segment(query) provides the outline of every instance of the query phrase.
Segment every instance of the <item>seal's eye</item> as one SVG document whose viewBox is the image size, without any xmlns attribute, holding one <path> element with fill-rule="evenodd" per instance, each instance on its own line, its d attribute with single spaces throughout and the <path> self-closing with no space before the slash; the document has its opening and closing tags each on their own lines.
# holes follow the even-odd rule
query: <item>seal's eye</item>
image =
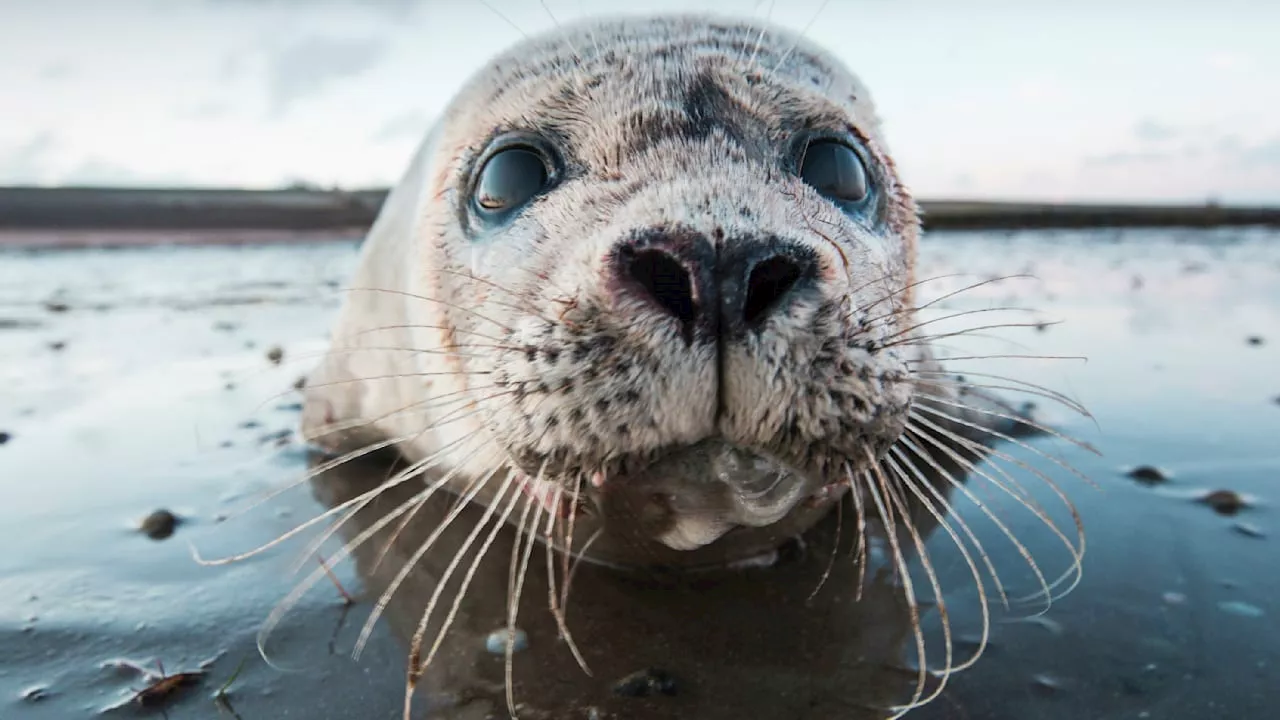
<svg viewBox="0 0 1280 720">
<path fill-rule="evenodd" d="M 502 213 L 522 206 L 545 188 L 551 177 L 551 170 L 542 153 L 531 147 L 523 146 L 514 146 L 499 151 L 490 157 L 481 168 L 475 187 L 474 198 L 478 208 L 488 213 Z"/>
<path fill-rule="evenodd" d="M 836 201 L 846 203 L 857 203 L 867 198 L 869 194 L 867 171 L 857 152 L 847 145 L 837 141 L 824 140 L 810 143 L 805 150 L 800 166 L 800 178 L 824 196 Z"/>
</svg>

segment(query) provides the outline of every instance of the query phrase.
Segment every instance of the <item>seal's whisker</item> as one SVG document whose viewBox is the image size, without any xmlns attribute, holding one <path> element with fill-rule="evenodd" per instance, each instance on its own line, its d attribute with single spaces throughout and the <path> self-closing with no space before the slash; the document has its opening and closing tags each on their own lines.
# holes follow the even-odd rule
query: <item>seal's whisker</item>
<svg viewBox="0 0 1280 720">
<path fill-rule="evenodd" d="M 271 491 L 251 504 L 229 515 L 227 519 L 233 519 L 264 504 L 330 469 L 393 445 L 397 442 L 413 437 L 413 435 L 404 435 L 369 444 L 351 451 L 310 469 L 299 478 Z M 248 558 L 265 550 L 268 546 L 263 546 L 249 554 L 214 560 L 203 559 L 193 547 L 193 552 L 198 563 L 208 565 L 225 564 Z"/>
<path fill-rule="evenodd" d="M 951 626 L 946 602 L 939 579 L 927 552 L 923 540 L 912 519 L 904 501 L 894 484 L 889 481 L 880 463 L 874 463 L 872 467 L 881 489 L 890 505 L 901 517 L 903 526 L 911 539 L 934 596 L 944 640 L 944 665 L 940 675 L 940 682 L 929 696 L 916 698 L 910 707 L 919 707 L 935 699 L 945 687 L 948 679 L 953 671 L 954 651 Z M 923 655 L 920 659 L 922 670 L 927 673 L 931 672 Z"/>
<path fill-rule="evenodd" d="M 920 423 L 976 454 L 982 453 L 1015 464 L 1040 478 L 1059 499 L 1070 513 L 1076 528 L 1078 547 L 1069 541 L 1056 524 L 1051 521 L 1043 509 L 1031 498 L 1007 490 L 1009 494 L 1034 513 L 1063 543 L 1073 557 L 1072 567 L 1042 591 L 1047 593 L 1045 600 L 1050 603 L 1055 599 L 1050 590 L 1074 575 L 1074 579 L 1069 588 L 1057 597 L 1065 596 L 1078 584 L 1082 576 L 1082 561 L 1086 543 L 1083 522 L 1075 505 L 1055 481 L 1043 472 L 1007 454 L 963 437 L 914 414 L 912 420 Z M 1003 434 L 987 430 L 993 435 L 1038 454 L 1091 484 L 1089 479 L 1068 463 L 1038 450 L 1022 442 Z M 1013 486 L 1023 489 L 994 462 L 990 465 L 1008 479 Z M 1034 598 L 1037 594 L 1015 599 L 1021 603 Z M 949 447 L 944 450 L 958 458 Z M 935 440 L 939 447 L 945 447 L 939 441 Z"/>
<path fill-rule="evenodd" d="M 560 603 L 557 592 L 554 559 L 555 547 L 552 541 L 552 533 L 557 524 L 557 513 L 562 497 L 563 489 L 558 483 L 552 501 L 552 510 L 547 513 L 548 517 L 544 541 L 548 578 L 548 596 L 549 606 L 559 631 L 575 660 L 586 675 L 592 676 L 592 672 L 573 639 L 572 633 L 568 629 L 563 607 Z"/>
<path fill-rule="evenodd" d="M 1011 392 L 1022 392 L 1054 401 L 1093 421 L 1093 416 L 1085 406 L 1078 401 L 1052 389 L 1024 380 L 983 373 L 966 373 L 957 377 L 956 373 L 934 372 L 930 370 L 912 370 L 911 374 L 916 375 L 914 382 L 974 389 L 1004 389 Z M 1010 386 L 996 386 L 996 384 L 971 383 L 963 378 L 971 376 L 977 378 L 999 379 L 1003 382 L 1015 383 Z"/>
<path fill-rule="evenodd" d="M 775 8 L 776 0 L 768 0 L 769 4 L 765 19 L 760 28 L 752 52 L 748 57 L 746 61 L 746 66 L 748 69 L 755 64 L 755 60 L 763 43 L 763 39 L 767 32 L 769 21 Z"/>
<path fill-rule="evenodd" d="M 427 551 L 433 546 L 452 524 L 455 520 L 485 487 L 500 468 L 496 467 L 472 481 L 462 494 L 464 502 L 455 504 L 454 508 L 438 523 L 431 533 L 415 550 L 405 562 L 378 599 L 363 627 L 355 645 L 353 658 L 358 660 L 370 636 L 377 621 L 391 601 L 392 597 Z M 414 510 L 405 515 L 410 518 L 428 499 L 430 495 L 424 495 L 418 502 Z M 439 579 L 436 591 L 442 591 L 450 575 L 446 574 Z M 457 555 L 461 556 L 465 549 L 458 551 Z M 442 488 L 445 482 L 435 484 Z"/>
<path fill-rule="evenodd" d="M 411 640 L 410 667 L 411 684 L 415 684 L 428 667 L 444 640 L 478 566 L 487 552 L 492 540 L 502 528 L 520 496 L 515 480 L 518 473 L 510 469 L 505 479 L 483 513 L 462 543 L 454 552 L 450 562 L 438 580 L 417 625 Z M 490 533 L 473 559 L 455 596 L 449 612 L 424 659 L 422 649 L 428 625 L 438 603 L 467 552 L 487 526 L 504 497 L 507 501 L 507 507 L 500 517 L 496 518 Z M 457 515 L 451 514 L 415 552 L 411 563 L 416 563 L 434 543 Z M 485 475 L 485 482 L 492 478 L 499 468 L 495 468 Z M 459 505 L 459 511 L 466 507 Z"/>
<path fill-rule="evenodd" d="M 934 276 L 912 282 L 858 307 L 859 312 L 868 312 L 880 304 L 897 296 L 918 288 L 930 282 L 947 279 L 963 277 L 974 273 L 950 273 Z M 852 289 L 848 294 L 853 295 L 858 293 L 870 286 L 893 278 L 894 273 L 887 273 Z M 894 316 L 903 312 L 902 310 L 894 310 L 881 318 Z M 987 280 L 983 282 L 991 282 Z"/>
<path fill-rule="evenodd" d="M 584 474 L 579 473 L 575 480 L 573 492 L 570 498 L 570 509 L 565 536 L 562 545 L 562 575 L 564 582 L 562 587 L 560 603 L 563 608 L 562 612 L 566 612 L 569 596 L 569 578 L 571 569 L 570 565 L 573 552 L 573 544 L 575 536 L 576 522 L 581 495 L 585 480 Z"/>
<path fill-rule="evenodd" d="M 850 488 L 851 503 L 854 507 L 856 520 L 854 560 L 858 567 L 858 574 L 855 591 L 855 601 L 861 601 L 865 583 L 867 566 L 869 562 L 868 551 L 867 523 L 861 491 L 855 482 L 852 469 L 846 463 L 845 472 Z"/>
<path fill-rule="evenodd" d="M 467 591 L 481 563 L 501 530 L 505 527 L 510 516 L 521 496 L 520 492 L 512 491 L 501 516 L 497 518 L 484 541 L 481 545 L 463 577 L 459 589 L 455 594 L 453 602 L 425 658 L 418 666 L 419 677 L 439 650 L 458 613 Z M 503 495 L 507 493 L 515 476 L 513 471 L 509 476 L 490 505 L 490 509 L 482 520 L 477 523 L 476 531 L 486 525 L 493 506 L 499 503 Z M 424 615 L 424 623 L 432 608 L 429 606 Z M 461 549 L 457 557 L 461 557 Z"/>
<path fill-rule="evenodd" d="M 500 19 L 521 34 L 524 38 L 528 39 L 529 35 L 517 24 L 496 8 L 487 0 L 480 0 L 478 1 Z"/>
<path fill-rule="evenodd" d="M 1088 358 L 1083 356 L 1048 355 L 1032 354 L 987 354 L 984 355 L 946 356 L 935 359 L 939 361 L 949 363 L 953 361 L 966 360 L 1012 359 L 1049 360 L 1073 360 L 1087 362 Z M 910 366 L 922 364 L 922 361 L 908 360 L 906 364 Z M 924 345 L 924 343 L 904 343 L 900 346 L 909 346 L 915 344 Z"/>
<path fill-rule="evenodd" d="M 352 339 L 377 332 L 402 329 L 430 329 L 478 337 L 496 342 L 503 342 L 504 338 L 485 334 L 477 331 L 443 325 L 418 323 L 414 324 L 397 324 L 368 327 L 353 333 L 336 337 L 334 341 L 346 339 Z"/>
<path fill-rule="evenodd" d="M 490 280 L 478 276 L 472 271 L 462 271 L 445 268 L 439 268 L 437 272 L 458 276 L 503 292 L 509 296 L 518 300 L 525 299 L 517 291 Z M 521 310 L 549 323 L 556 323 L 552 319 L 544 315 L 531 303 L 526 301 L 521 306 L 507 305 L 503 306 Z M 549 283 L 551 278 L 543 277 L 539 273 L 539 279 Z"/>
<path fill-rule="evenodd" d="M 980 281 L 944 294 L 925 303 L 914 308 L 915 312 L 923 311 L 937 304 L 962 294 L 966 292 L 970 292 L 986 285 L 997 283 L 1012 279 L 1039 279 L 1035 276 L 1030 274 L 1020 274 L 990 277 Z"/>
<path fill-rule="evenodd" d="M 979 539 L 951 502 L 928 478 L 915 462 L 911 461 L 911 455 L 920 456 L 923 450 L 909 441 L 893 445 L 885 459 L 901 469 L 904 465 L 914 478 L 906 483 L 917 492 L 922 488 L 932 497 L 932 501 L 921 497 L 921 503 L 927 503 L 931 512 L 940 524 L 949 525 L 952 519 L 976 550 L 993 582 L 997 596 L 1005 609 L 1009 607 L 1006 589 L 991 559 Z M 940 475 L 944 475 L 952 486 L 961 481 L 937 464 L 935 459 L 931 455 L 922 459 L 930 463 Z M 975 579 L 979 586 L 978 591 L 984 602 L 984 615 L 986 596 L 985 584 L 975 569 Z"/>
<path fill-rule="evenodd" d="M 931 341 L 954 337 L 966 336 L 976 331 L 995 329 L 1024 327 L 1033 328 L 1045 325 L 1046 323 L 1034 322 L 1026 323 L 997 323 L 977 326 L 957 331 L 912 336 L 881 344 L 880 348 L 905 347 L 915 345 L 923 345 Z M 954 358 L 946 357 L 938 360 L 948 361 Z M 1082 356 L 1075 359 L 1086 360 Z"/>
<path fill-rule="evenodd" d="M 816 586 L 806 598 L 806 602 L 811 602 L 825 585 L 832 571 L 839 552 L 839 548 L 842 535 L 843 517 L 843 502 L 835 502 L 836 525 L 832 548 L 827 564 Z M 848 488 L 852 492 L 856 492 L 856 489 Z"/>
<path fill-rule="evenodd" d="M 945 499 L 910 460 L 900 447 L 893 446 L 885 460 L 903 484 L 933 517 L 959 550 L 973 577 L 978 594 L 982 620 L 981 636 L 977 649 L 963 662 L 951 667 L 951 672 L 958 672 L 973 666 L 983 654 L 989 642 L 991 624 L 986 587 L 979 569 L 965 542 L 957 535 L 948 518 L 948 514 L 955 518 L 965 536 L 975 545 L 982 557 L 1002 599 L 1005 597 L 1004 590 L 996 570 L 976 537 Z M 921 487 L 926 488 L 938 503 L 942 510 L 922 494 Z M 910 469 L 910 474 L 904 469 L 904 465 Z"/>
<path fill-rule="evenodd" d="M 1029 550 L 1004 522 L 960 480 L 944 468 L 931 454 L 911 439 L 910 434 L 919 437 L 951 456 L 951 459 L 967 471 L 987 480 L 1000 489 L 1020 500 L 1013 492 L 997 480 L 971 463 L 953 453 L 931 435 L 910 426 L 899 441 L 919 458 L 936 470 L 954 489 L 960 492 L 971 502 L 998 528 L 1017 550 L 1044 588 L 1048 584 Z M 1010 604 L 1002 584 L 992 568 L 992 572 L 999 588 L 1002 605 L 1007 609 Z M 981 543 L 975 544 L 991 568 L 989 557 Z M 1045 520 L 1052 528 L 1057 529 L 1050 521 Z"/>
<path fill-rule="evenodd" d="M 923 402 L 912 407 L 912 418 L 927 422 L 916 413 L 917 409 L 932 415 L 1010 443 L 1014 444 L 1051 462 L 1074 475 L 1085 483 L 1096 486 L 1090 478 L 1063 459 L 1039 449 L 1017 438 L 997 430 L 955 417 L 939 408 L 933 408 Z M 969 447 L 983 448 L 983 452 L 1012 461 L 1014 460 L 1000 451 L 986 446 L 942 428 L 937 428 L 943 432 L 947 432 L 957 442 L 964 440 L 963 444 Z M 1085 443 L 1080 446 L 1086 450 L 1092 448 Z M 1062 435 L 1063 439 L 1071 440 L 1068 436 Z"/>
<path fill-rule="evenodd" d="M 373 497 L 406 480 L 408 476 L 401 472 L 393 479 L 329 509 L 283 533 L 272 540 L 248 551 L 234 555 L 215 559 L 206 559 L 200 556 L 196 548 L 191 548 L 198 564 L 215 566 L 233 563 L 258 555 L 284 542 L 325 519 L 355 505 L 363 499 Z M 382 447 L 393 444 L 394 440 L 375 443 L 317 466 L 307 472 L 301 480 L 291 483 L 289 487 L 293 487 L 330 470 Z M 447 445 L 439 451 L 414 464 L 413 469 L 428 467 L 442 458 L 456 446 L 475 436 L 466 436 Z M 290 488 L 286 487 L 271 494 L 266 501 Z"/>
<path fill-rule="evenodd" d="M 1072 571 L 1077 571 L 1081 566 L 1084 545 L 1082 524 L 1079 520 L 1076 510 L 1065 497 L 1060 495 L 1076 519 L 1080 546 L 1076 547 L 1034 499 L 1027 497 L 1015 479 L 996 463 L 990 461 L 987 465 L 1008 481 L 1008 485 L 1000 481 L 938 439 L 932 433 L 948 433 L 945 429 L 914 416 L 913 422 L 925 424 L 931 433 L 912 424 L 911 432 L 933 445 L 971 473 L 983 478 L 1031 511 L 1062 543 L 1072 557 Z M 1054 585 L 1047 581 L 1031 553 L 1007 526 L 966 488 L 961 491 L 972 501 L 982 509 L 984 513 L 1010 540 L 1036 576 L 1048 603 L 1052 602 L 1051 590 Z M 955 435 L 953 441 L 967 440 L 962 445 L 980 458 L 984 457 L 981 453 L 996 453 L 991 449 Z M 1039 471 L 1024 465 L 1026 469 L 1038 475 L 1052 486 L 1052 480 Z M 952 486 L 960 489 L 964 485 L 956 483 Z M 1048 610 L 1048 605 L 1042 611 Z"/>
<path fill-rule="evenodd" d="M 257 645 L 260 653 L 266 662 L 271 663 L 265 651 L 265 644 L 270 634 L 288 612 L 314 584 L 328 573 L 327 566 L 322 565 L 294 587 L 273 609 L 259 631 Z M 434 491 L 434 485 L 422 490 L 386 514 L 341 547 L 330 559 L 330 564 L 335 564 L 346 558 L 355 549 L 413 507 L 419 498 Z M 396 484 L 416 475 L 419 469 L 417 463 L 398 473 L 390 484 Z M 335 507 L 339 508 L 360 502 L 362 507 L 370 501 L 367 492 Z M 385 488 L 381 485 L 370 493 L 381 493 Z"/>
<path fill-rule="evenodd" d="M 540 503 L 536 502 L 533 494 L 529 494 L 527 505 L 533 508 L 532 516 L 527 526 L 521 523 L 519 537 L 523 539 L 523 550 L 518 571 L 512 566 L 514 584 L 508 596 L 508 617 L 505 659 L 505 683 L 507 705 L 511 718 L 517 718 L 514 690 L 513 666 L 516 625 L 519 613 L 519 605 L 533 547 L 537 543 L 536 531 L 543 508 Z M 521 543 L 517 542 L 514 547 L 520 549 Z M 541 470 L 538 479 L 542 477 Z"/>
<path fill-rule="evenodd" d="M 1039 431 L 1057 438 L 1098 456 L 1102 453 L 1088 442 L 1073 437 L 1027 418 L 970 405 L 927 393 L 917 392 L 916 396 L 929 402 L 942 404 L 1026 425 Z M 951 419 L 953 415 L 929 407 L 927 403 L 922 403 L 916 406 L 923 410 Z"/>
<path fill-rule="evenodd" d="M 876 479 L 870 471 L 863 471 L 862 476 L 865 482 L 863 486 L 867 491 L 885 528 L 885 535 L 891 549 L 892 562 L 903 587 L 903 598 L 906 602 L 919 663 L 917 684 L 913 696 L 906 706 L 911 707 L 923 696 L 928 674 L 927 669 L 925 640 L 921 624 L 920 611 L 909 569 L 899 541 L 895 520 L 877 487 Z M 870 449 L 866 449 L 866 454 L 870 467 L 878 469 L 877 461 Z M 893 717 L 900 717 L 907 711 L 901 710 Z"/>
<path fill-rule="evenodd" d="M 514 329 L 478 312 L 473 308 L 435 298 L 428 297 L 405 291 L 380 288 L 351 287 L 344 289 L 344 292 L 378 292 L 401 296 L 426 302 L 433 302 L 470 315 L 491 323 L 508 332 L 514 332 Z M 505 305 L 502 303 L 492 302 L 497 305 Z M 522 309 L 517 307 L 514 309 Z"/>
<path fill-rule="evenodd" d="M 934 317 L 905 327 L 888 336 L 886 340 L 893 340 L 909 334 L 915 337 L 929 337 L 927 336 L 914 335 L 914 331 L 931 324 L 971 315 L 995 312 L 1015 312 L 1036 313 L 1036 309 L 1013 306 L 996 306 L 955 312 L 951 314 Z M 1025 325 L 997 325 L 991 327 L 1019 327 Z M 869 325 L 876 320 L 866 320 Z"/>
<path fill-rule="evenodd" d="M 801 40 L 806 36 L 809 31 L 816 22 L 830 0 L 822 0 L 818 8 L 808 22 L 802 29 L 798 37 L 786 51 L 780 57 L 770 70 L 770 77 L 774 76 L 778 70 L 786 61 L 799 45 Z"/>
</svg>

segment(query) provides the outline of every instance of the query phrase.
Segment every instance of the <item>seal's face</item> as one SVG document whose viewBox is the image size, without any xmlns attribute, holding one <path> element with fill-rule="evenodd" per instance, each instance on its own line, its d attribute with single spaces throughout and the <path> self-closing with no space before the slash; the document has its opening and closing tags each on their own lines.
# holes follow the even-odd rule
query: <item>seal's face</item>
<svg viewBox="0 0 1280 720">
<path fill-rule="evenodd" d="M 589 492 L 599 506 L 636 509 L 659 541 L 679 550 L 705 545 L 736 526 L 769 526 L 815 493 L 844 482 L 898 439 L 909 408 L 909 269 L 918 226 L 913 204 L 895 175 L 864 88 L 829 58 L 792 37 L 689 17 L 640 22 L 618 22 L 525 44 L 500 58 L 469 84 L 442 122 L 437 151 L 453 159 L 438 169 L 428 214 L 447 213 L 451 230 L 429 252 L 428 282 L 461 301 L 441 309 L 462 381 L 500 448 L 542 490 L 591 480 Z M 608 52 L 593 52 L 591 34 L 609 33 Z"/>
</svg>

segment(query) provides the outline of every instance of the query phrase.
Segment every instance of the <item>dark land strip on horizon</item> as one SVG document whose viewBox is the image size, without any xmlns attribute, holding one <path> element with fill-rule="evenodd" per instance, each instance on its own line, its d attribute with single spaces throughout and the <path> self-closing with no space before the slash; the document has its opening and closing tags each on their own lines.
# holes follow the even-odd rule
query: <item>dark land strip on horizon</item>
<svg viewBox="0 0 1280 720">
<path fill-rule="evenodd" d="M 270 190 L 175 188 L 46 187 L 0 187 L 0 247 L 42 247 L 57 248 L 139 246 L 155 244 L 251 244 L 358 239 L 366 232 L 386 197 L 386 188 L 348 191 L 301 188 Z M 921 204 L 926 230 L 954 230 L 1137 227 L 1197 228 L 1235 226 L 1280 226 L 1280 206 L 1236 206 L 1213 204 L 1077 204 L 952 200 L 922 200 Z"/>
</svg>

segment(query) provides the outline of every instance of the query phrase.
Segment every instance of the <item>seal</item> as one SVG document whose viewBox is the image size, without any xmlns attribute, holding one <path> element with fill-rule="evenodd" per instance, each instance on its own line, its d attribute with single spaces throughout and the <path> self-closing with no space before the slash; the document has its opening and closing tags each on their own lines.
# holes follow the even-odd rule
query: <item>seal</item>
<svg viewBox="0 0 1280 720">
<path fill-rule="evenodd" d="M 388 481 L 331 509 L 356 511 L 388 489 L 422 477 L 427 481 L 374 529 L 411 514 L 438 490 L 485 511 L 471 538 L 507 522 L 530 538 L 512 562 L 515 596 L 536 538 L 566 558 L 573 557 L 616 568 L 700 568 L 767 563 L 782 543 L 805 533 L 849 497 L 860 534 L 885 536 L 903 574 L 907 555 L 921 549 L 920 518 L 945 512 L 954 477 L 927 484 L 918 468 L 946 462 L 973 470 L 996 423 L 1018 420 L 1015 411 L 946 374 L 930 352 L 928 322 L 920 319 L 915 259 L 921 229 L 917 207 L 893 162 L 869 91 L 830 53 L 794 33 L 755 22 L 702 14 L 591 19 L 528 39 L 496 57 L 464 84 L 419 148 L 367 236 L 328 351 L 305 385 L 304 433 L 334 455 L 328 466 L 390 448 L 410 463 Z M 410 663 L 410 685 L 425 667 L 418 633 Z M 430 536 L 405 567 L 431 549 Z"/>
</svg>

